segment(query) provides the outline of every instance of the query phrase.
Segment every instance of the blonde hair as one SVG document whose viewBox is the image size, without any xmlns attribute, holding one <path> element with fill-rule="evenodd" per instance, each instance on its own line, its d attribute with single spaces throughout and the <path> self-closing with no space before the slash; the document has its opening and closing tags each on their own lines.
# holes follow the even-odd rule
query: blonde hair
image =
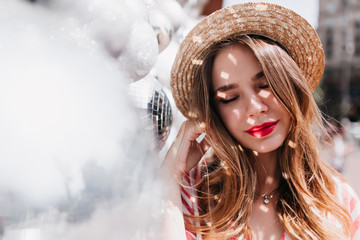
<svg viewBox="0 0 360 240">
<path fill-rule="evenodd" d="M 328 136 L 323 126 L 323 120 L 304 77 L 301 71 L 294 61 L 280 45 L 263 36 L 232 36 L 210 47 L 201 67 L 196 72 L 191 101 L 192 110 L 195 114 L 196 120 L 206 122 L 207 139 L 212 147 L 214 153 L 212 161 L 202 168 L 203 176 L 201 182 L 195 187 L 198 193 L 199 211 L 199 216 L 184 215 L 187 220 L 191 220 L 197 224 L 186 223 L 190 230 L 203 234 L 204 239 L 217 238 L 227 239 L 236 236 L 252 237 L 252 232 L 248 224 L 251 215 L 257 178 L 254 164 L 255 157 L 252 151 L 240 145 L 228 131 L 217 114 L 212 102 L 211 77 L 211 70 L 215 57 L 223 48 L 236 44 L 243 44 L 252 50 L 263 70 L 265 76 L 274 95 L 289 113 L 292 121 L 288 135 L 278 152 L 279 165 L 282 173 L 282 177 L 276 211 L 283 226 L 292 239 L 308 240 L 313 239 L 343 239 L 344 235 L 350 235 L 350 215 L 343 206 L 339 203 L 335 192 L 334 171 L 320 160 L 317 152 L 320 145 L 320 136 Z M 345 232 L 340 232 L 327 220 L 330 213 L 342 226 Z"/>
</svg>

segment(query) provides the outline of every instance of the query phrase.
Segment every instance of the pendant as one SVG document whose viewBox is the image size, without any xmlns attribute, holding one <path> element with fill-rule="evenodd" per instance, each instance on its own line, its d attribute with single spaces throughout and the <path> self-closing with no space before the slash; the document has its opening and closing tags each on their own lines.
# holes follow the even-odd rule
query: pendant
<svg viewBox="0 0 360 240">
<path fill-rule="evenodd" d="M 263 200 L 264 204 L 268 205 L 270 201 L 270 199 L 274 198 L 273 197 L 272 193 L 271 195 L 265 195 L 263 196 L 264 200 L 264 202 Z"/>
</svg>

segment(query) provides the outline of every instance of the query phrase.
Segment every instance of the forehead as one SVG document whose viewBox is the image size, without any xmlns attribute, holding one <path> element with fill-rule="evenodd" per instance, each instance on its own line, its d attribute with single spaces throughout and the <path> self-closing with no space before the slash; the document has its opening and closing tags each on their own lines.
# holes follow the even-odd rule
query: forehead
<svg viewBox="0 0 360 240">
<path fill-rule="evenodd" d="M 212 71 L 212 84 L 214 89 L 221 85 L 234 83 L 234 81 L 249 80 L 257 74 L 262 70 L 260 65 L 257 59 L 251 49 L 247 46 L 243 44 L 235 44 L 224 48 L 219 51 L 214 60 Z"/>
</svg>

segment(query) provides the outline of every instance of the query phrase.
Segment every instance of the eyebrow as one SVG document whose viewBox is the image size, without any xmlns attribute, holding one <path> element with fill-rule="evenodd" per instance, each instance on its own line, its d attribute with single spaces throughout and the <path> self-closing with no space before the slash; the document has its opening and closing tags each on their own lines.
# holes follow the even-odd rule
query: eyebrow
<svg viewBox="0 0 360 240">
<path fill-rule="evenodd" d="M 265 72 L 261 71 L 255 75 L 252 79 L 254 81 L 255 81 L 263 77 L 264 77 L 264 73 Z"/>
<path fill-rule="evenodd" d="M 226 91 L 239 87 L 239 85 L 237 84 L 230 84 L 222 86 L 221 86 L 213 92 L 215 93 L 221 91 L 223 92 Z M 265 72 L 261 71 L 258 73 L 253 77 L 250 79 L 253 81 L 259 80 L 260 78 L 264 77 L 264 73 Z"/>
<path fill-rule="evenodd" d="M 215 89 L 215 93 L 221 91 L 223 92 L 226 91 L 236 88 L 240 85 L 237 84 L 227 84 L 229 85 L 225 85 L 220 87 L 216 90 Z"/>
</svg>

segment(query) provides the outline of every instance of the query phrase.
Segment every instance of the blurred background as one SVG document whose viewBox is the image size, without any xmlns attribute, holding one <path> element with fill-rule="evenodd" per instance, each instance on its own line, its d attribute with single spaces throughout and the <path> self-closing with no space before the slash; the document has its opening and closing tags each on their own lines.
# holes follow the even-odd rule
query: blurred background
<svg viewBox="0 0 360 240">
<path fill-rule="evenodd" d="M 205 16 L 222 7 L 246 1 L 224 0 L 1 0 L 0 7 L 0 179 L 0 240 L 57 240 L 88 239 L 157 239 L 162 222 L 163 206 L 161 188 L 164 183 L 157 177 L 157 170 L 184 118 L 176 108 L 170 90 L 170 70 L 179 45 L 191 28 Z M 319 107 L 330 124 L 328 130 L 334 139 L 334 145 L 320 152 L 322 159 L 344 175 L 360 195 L 360 81 L 360 0 L 288 0 L 266 1 L 290 8 L 307 19 L 318 32 L 325 50 L 326 66 L 323 78 L 314 94 Z"/>
</svg>

